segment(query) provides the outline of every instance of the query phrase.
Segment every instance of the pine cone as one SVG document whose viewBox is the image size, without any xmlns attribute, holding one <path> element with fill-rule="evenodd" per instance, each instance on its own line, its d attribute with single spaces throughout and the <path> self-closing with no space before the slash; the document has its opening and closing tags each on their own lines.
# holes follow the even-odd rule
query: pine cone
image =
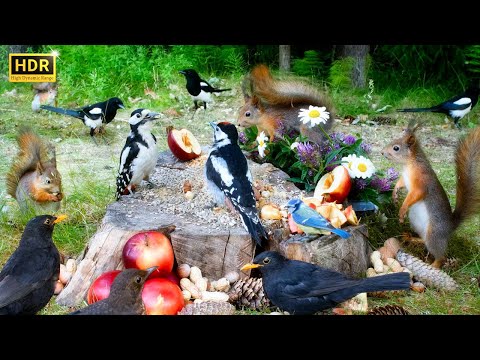
<svg viewBox="0 0 480 360">
<path fill-rule="evenodd" d="M 407 253 L 400 249 L 396 254 L 396 258 L 400 263 L 404 267 L 411 271 L 416 279 L 424 284 L 428 287 L 430 286 L 449 291 L 457 290 L 458 284 L 447 274 L 441 270 L 432 267 L 416 257 Z"/>
<path fill-rule="evenodd" d="M 410 315 L 410 314 L 407 310 L 400 306 L 396 305 L 385 305 L 387 306 L 380 307 L 376 307 L 370 310 L 367 314 L 368 315 Z"/>
<path fill-rule="evenodd" d="M 196 303 L 186 305 L 177 315 L 233 315 L 235 311 L 235 306 L 227 302 L 207 301 L 206 302 Z"/>
<path fill-rule="evenodd" d="M 266 307 L 270 307 L 270 302 L 266 296 L 264 292 L 263 287 L 262 278 L 250 277 L 246 279 L 241 279 L 235 282 L 232 287 L 228 293 L 229 297 L 229 302 L 238 307 L 246 307 L 250 308 L 254 310 L 259 310 Z"/>
</svg>

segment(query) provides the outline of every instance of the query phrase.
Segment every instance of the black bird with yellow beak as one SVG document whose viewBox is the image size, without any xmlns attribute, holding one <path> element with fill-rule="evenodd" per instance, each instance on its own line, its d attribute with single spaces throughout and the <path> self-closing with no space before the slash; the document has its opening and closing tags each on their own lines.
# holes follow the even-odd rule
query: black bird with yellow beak
<svg viewBox="0 0 480 360">
<path fill-rule="evenodd" d="M 59 277 L 60 267 L 60 255 L 52 239 L 52 235 L 55 225 L 65 219 L 66 215 L 53 216 L 49 215 L 41 215 L 33 218 L 27 223 L 18 246 L 5 264 L 0 273 L 0 315 L 34 315 L 46 305 L 54 294 L 55 285 Z"/>
<path fill-rule="evenodd" d="M 410 288 L 410 277 L 408 273 L 403 272 L 368 278 L 353 279 L 339 272 L 333 271 L 308 262 L 287 259 L 278 252 L 270 251 L 265 251 L 256 256 L 252 262 L 243 266 L 242 271 L 258 268 L 262 276 L 264 290 L 271 303 L 284 311 L 288 311 L 290 314 L 305 315 L 311 314 L 334 307 L 338 304 L 349 299 L 362 292 L 369 292 L 391 290 L 406 290 Z"/>
</svg>

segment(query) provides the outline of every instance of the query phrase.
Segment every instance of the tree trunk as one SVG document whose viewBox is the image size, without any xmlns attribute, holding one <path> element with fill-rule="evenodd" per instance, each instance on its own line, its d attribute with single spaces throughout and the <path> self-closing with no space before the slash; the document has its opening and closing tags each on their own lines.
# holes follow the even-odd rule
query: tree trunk
<svg viewBox="0 0 480 360">
<path fill-rule="evenodd" d="M 367 56 L 369 52 L 370 46 L 368 45 L 339 45 L 335 47 L 338 52 L 338 58 L 342 58 L 351 57 L 354 59 L 354 64 L 351 76 L 352 82 L 353 87 L 358 88 L 365 88 L 367 84 L 366 78 L 367 72 Z"/>
<path fill-rule="evenodd" d="M 9 53 L 25 53 L 27 51 L 28 45 L 9 45 Z"/>
<path fill-rule="evenodd" d="M 279 45 L 279 69 L 282 71 L 286 71 L 286 72 L 290 71 L 291 65 L 291 46 L 289 45 Z"/>
</svg>

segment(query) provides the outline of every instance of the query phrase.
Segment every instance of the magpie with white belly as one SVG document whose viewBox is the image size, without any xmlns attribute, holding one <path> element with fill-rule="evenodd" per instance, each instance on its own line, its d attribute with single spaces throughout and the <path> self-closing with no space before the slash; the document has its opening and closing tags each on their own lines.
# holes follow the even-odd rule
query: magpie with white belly
<svg viewBox="0 0 480 360">
<path fill-rule="evenodd" d="M 452 118 L 456 127 L 460 129 L 460 120 L 471 111 L 473 107 L 477 104 L 480 91 L 479 85 L 471 85 L 466 91 L 439 104 L 428 108 L 415 108 L 397 109 L 398 112 L 430 112 L 443 113 Z"/>
<path fill-rule="evenodd" d="M 154 169 L 157 161 L 158 155 L 156 144 L 156 138 L 151 132 L 153 124 L 152 121 L 158 118 L 159 114 L 146 109 L 136 109 L 131 114 L 129 121 L 131 130 L 126 140 L 120 156 L 120 162 L 118 174 L 116 181 L 116 201 L 123 195 L 133 194 L 136 187 L 144 180 L 150 183 L 149 177 Z"/>
<path fill-rule="evenodd" d="M 204 109 L 206 110 L 207 104 L 212 101 L 212 93 L 217 92 L 221 92 L 231 90 L 230 88 L 222 89 L 218 89 L 213 87 L 206 81 L 201 78 L 197 72 L 193 69 L 186 69 L 178 72 L 184 75 L 187 81 L 186 86 L 187 90 L 191 96 L 194 102 L 195 110 L 199 108 L 198 101 L 202 101 Z"/>
<path fill-rule="evenodd" d="M 99 102 L 79 109 L 74 110 L 55 107 L 47 105 L 41 105 L 40 108 L 46 110 L 73 117 L 81 120 L 86 126 L 90 127 L 90 135 L 93 141 L 96 143 L 94 136 L 96 134 L 100 131 L 103 125 L 110 123 L 115 118 L 118 109 L 125 109 L 123 102 L 117 97 L 113 97 L 103 102 Z"/>
</svg>

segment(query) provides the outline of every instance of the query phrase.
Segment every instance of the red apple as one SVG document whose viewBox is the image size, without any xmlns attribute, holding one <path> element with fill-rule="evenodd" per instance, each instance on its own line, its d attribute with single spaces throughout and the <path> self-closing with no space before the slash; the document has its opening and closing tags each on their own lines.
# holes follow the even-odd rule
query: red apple
<svg viewBox="0 0 480 360">
<path fill-rule="evenodd" d="M 157 272 L 171 272 L 174 264 L 174 255 L 173 248 L 169 239 L 165 234 L 157 231 L 144 231 L 134 235 L 124 244 L 122 255 L 123 261 L 125 268 L 135 268 L 145 270 L 153 266 L 157 266 Z"/>
<path fill-rule="evenodd" d="M 182 161 L 187 161 L 199 157 L 201 153 L 201 147 L 199 143 L 192 133 L 188 130 L 184 128 L 180 130 L 172 128 L 174 127 L 170 125 L 167 129 L 167 142 L 169 147 L 171 151 L 178 159 Z"/>
<path fill-rule="evenodd" d="M 318 197 L 323 196 L 326 202 L 331 202 L 337 201 L 337 203 L 342 203 L 347 197 L 350 191 L 352 183 L 350 176 L 347 169 L 343 165 L 339 165 L 330 172 L 323 175 L 318 182 L 315 189 L 314 193 L 314 197 Z"/>
<path fill-rule="evenodd" d="M 114 271 L 109 271 L 102 274 L 94 280 L 89 289 L 87 295 L 87 299 L 88 305 L 108 297 L 110 293 L 110 289 L 113 282 L 116 277 L 121 271 L 119 270 L 112 270 Z"/>
<path fill-rule="evenodd" d="M 159 271 L 158 269 L 154 271 L 149 275 L 148 279 L 159 278 L 163 278 L 171 281 L 177 285 L 180 286 L 180 280 L 178 276 L 173 272 L 171 272 Z"/>
<path fill-rule="evenodd" d="M 142 292 L 142 298 L 146 311 L 146 315 L 176 315 L 184 306 L 185 302 L 180 287 L 169 280 L 164 278 L 154 278 L 152 279 L 148 279 L 145 283 Z"/>
</svg>

